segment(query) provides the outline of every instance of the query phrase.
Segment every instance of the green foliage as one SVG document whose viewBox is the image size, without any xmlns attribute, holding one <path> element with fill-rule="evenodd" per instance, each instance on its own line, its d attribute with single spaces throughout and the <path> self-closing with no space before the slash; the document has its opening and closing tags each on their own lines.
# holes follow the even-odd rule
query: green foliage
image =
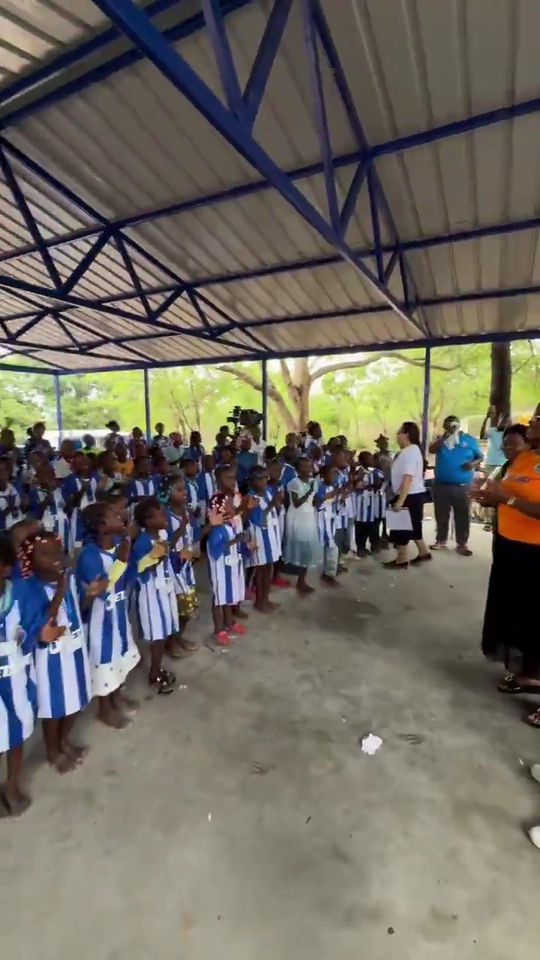
<svg viewBox="0 0 540 960">
<path fill-rule="evenodd" d="M 321 422 L 325 437 L 344 432 L 356 447 L 372 446 L 374 437 L 381 431 L 393 436 L 401 419 L 422 420 L 424 351 L 417 350 L 395 357 L 391 353 L 364 366 L 340 369 L 315 380 L 311 390 L 309 416 Z M 163 421 L 167 431 L 200 429 L 207 445 L 212 445 L 217 430 L 235 405 L 261 410 L 261 373 L 259 363 L 227 364 L 227 372 L 216 367 L 187 367 L 150 372 L 152 429 L 156 421 Z M 114 373 L 61 378 L 64 431 L 101 430 L 109 418 L 118 419 L 125 434 L 135 425 L 145 427 L 143 372 Z M 457 412 L 473 432 L 477 434 L 488 405 L 491 370 L 489 345 L 444 347 L 432 350 L 431 430 L 436 430 L 447 413 Z M 43 418 L 53 430 L 55 426 L 55 406 L 53 378 L 38 374 L 11 373 L 3 370 L 0 376 L 0 422 L 10 422 L 22 443 L 26 427 Z M 514 418 L 526 418 L 534 408 L 540 395 L 540 343 L 515 342 L 512 347 L 513 384 L 512 403 Z M 283 413 L 270 400 L 268 442 L 281 444 L 288 429 Z M 269 362 L 270 380 L 289 410 L 297 415 L 278 362 Z M 311 373 L 327 363 L 341 359 L 332 357 L 310 361 Z M 367 359 L 358 354 L 359 363 Z"/>
</svg>

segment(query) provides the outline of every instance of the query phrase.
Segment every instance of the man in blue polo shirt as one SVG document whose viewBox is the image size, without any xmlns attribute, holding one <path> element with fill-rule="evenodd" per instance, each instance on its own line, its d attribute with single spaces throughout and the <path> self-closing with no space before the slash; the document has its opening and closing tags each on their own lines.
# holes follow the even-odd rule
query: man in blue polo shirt
<svg viewBox="0 0 540 960">
<path fill-rule="evenodd" d="M 429 452 L 436 455 L 433 491 L 437 532 L 436 542 L 431 549 L 446 548 L 448 538 L 450 517 L 453 509 L 457 552 L 464 556 L 471 556 L 472 552 L 468 546 L 470 527 L 470 517 L 468 492 L 476 470 L 482 461 L 482 453 L 478 441 L 470 435 L 460 430 L 460 420 L 454 416 L 448 416 L 443 424 L 444 433 L 430 445 Z"/>
</svg>

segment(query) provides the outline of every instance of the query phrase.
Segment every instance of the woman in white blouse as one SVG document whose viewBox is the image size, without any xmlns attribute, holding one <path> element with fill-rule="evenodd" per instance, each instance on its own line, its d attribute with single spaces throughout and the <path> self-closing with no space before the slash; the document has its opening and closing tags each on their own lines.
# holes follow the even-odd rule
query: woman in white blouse
<svg viewBox="0 0 540 960">
<path fill-rule="evenodd" d="M 398 431 L 397 436 L 400 452 L 393 461 L 391 469 L 391 483 L 395 498 L 391 505 L 391 510 L 398 514 L 403 510 L 407 510 L 410 516 L 412 530 L 394 529 L 390 526 L 389 536 L 397 551 L 395 559 L 384 564 L 384 567 L 405 569 L 409 566 L 408 555 L 408 545 L 410 540 L 414 540 L 418 550 L 417 556 L 410 563 L 416 565 L 424 561 L 432 560 L 432 556 L 423 539 L 422 526 L 425 497 L 424 470 L 424 461 L 420 448 L 420 439 L 418 425 L 407 421 L 402 424 Z"/>
</svg>

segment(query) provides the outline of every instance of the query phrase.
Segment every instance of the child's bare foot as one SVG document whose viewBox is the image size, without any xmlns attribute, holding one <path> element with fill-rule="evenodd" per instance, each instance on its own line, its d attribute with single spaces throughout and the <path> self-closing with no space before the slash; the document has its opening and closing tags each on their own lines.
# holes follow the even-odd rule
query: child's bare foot
<svg viewBox="0 0 540 960">
<path fill-rule="evenodd" d="M 78 764 L 81 764 L 84 760 L 89 752 L 89 748 L 87 746 L 77 745 L 68 740 L 65 740 L 62 745 L 62 752 L 73 757 Z"/>
<path fill-rule="evenodd" d="M 9 816 L 16 817 L 21 815 L 31 806 L 31 799 L 22 790 L 19 786 L 15 784 L 5 783 L 0 790 L 0 799 Z"/>
<path fill-rule="evenodd" d="M 300 594 L 304 595 L 308 595 L 314 592 L 314 588 L 310 586 L 306 583 L 297 585 L 297 590 Z"/>
<path fill-rule="evenodd" d="M 181 650 L 184 654 L 191 654 L 197 652 L 200 646 L 194 641 L 182 637 L 179 641 L 179 646 Z"/>
<path fill-rule="evenodd" d="M 183 655 L 183 651 L 179 641 L 176 637 L 168 639 L 165 644 L 165 654 L 173 659 L 181 659 Z"/>
<path fill-rule="evenodd" d="M 53 757 L 49 758 L 49 764 L 59 773 L 63 775 L 73 771 L 78 768 L 78 764 L 74 757 L 66 753 L 59 753 Z"/>
<path fill-rule="evenodd" d="M 121 711 L 112 707 L 112 706 L 107 705 L 102 707 L 98 710 L 98 719 L 108 727 L 119 730 L 127 727 L 130 722 L 129 718 L 123 715 Z"/>
<path fill-rule="evenodd" d="M 140 701 L 136 699 L 127 696 L 124 692 L 119 692 L 119 699 L 121 706 L 123 706 L 129 711 L 135 711 L 139 709 L 140 705 Z"/>
<path fill-rule="evenodd" d="M 325 584 L 331 587 L 340 587 L 340 585 L 336 578 L 326 574 L 321 574 L 321 581 Z"/>
</svg>

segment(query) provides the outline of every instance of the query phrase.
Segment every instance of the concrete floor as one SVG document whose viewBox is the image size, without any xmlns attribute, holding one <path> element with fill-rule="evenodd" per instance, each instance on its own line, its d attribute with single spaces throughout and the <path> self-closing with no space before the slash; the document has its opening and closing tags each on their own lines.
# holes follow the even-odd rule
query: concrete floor
<svg viewBox="0 0 540 960">
<path fill-rule="evenodd" d="M 523 827 L 540 818 L 540 792 L 522 765 L 540 760 L 540 734 L 519 722 L 525 704 L 497 696 L 492 687 L 498 670 L 482 661 L 478 647 L 489 560 L 489 536 L 478 530 L 474 533 L 475 558 L 466 561 L 452 553 L 438 556 L 430 567 L 390 576 L 372 560 L 351 564 L 339 594 L 321 590 L 310 600 L 282 594 L 283 609 L 268 622 L 252 614 L 250 634 L 224 655 L 203 650 L 177 671 L 187 686 L 167 698 L 147 698 L 141 672 L 135 684 L 145 703 L 131 728 L 115 735 L 87 718 L 84 731 L 92 748 L 84 768 L 62 779 L 43 766 L 39 744 L 31 762 L 34 806 L 21 821 L 0 821 L 0 925 L 3 954 L 22 960 L 39 952 L 39 960 L 216 960 L 509 960 L 537 956 L 540 855 L 523 835 Z M 361 753 L 357 740 L 371 730 L 385 740 L 374 758 Z M 209 621 L 205 610 L 193 633 L 203 637 Z"/>
</svg>

